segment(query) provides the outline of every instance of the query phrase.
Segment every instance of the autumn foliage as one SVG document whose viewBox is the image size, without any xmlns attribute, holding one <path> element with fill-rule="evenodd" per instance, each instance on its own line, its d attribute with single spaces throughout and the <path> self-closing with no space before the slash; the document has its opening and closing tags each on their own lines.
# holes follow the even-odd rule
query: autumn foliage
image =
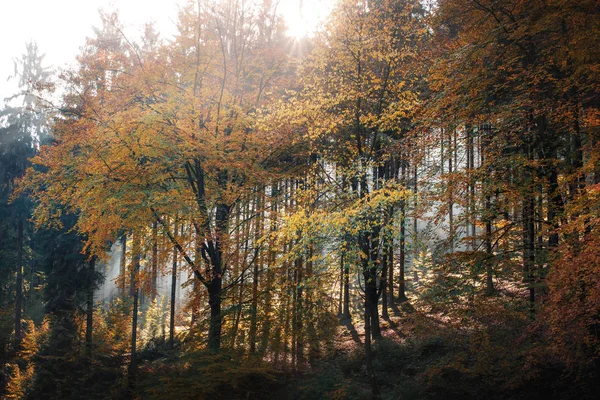
<svg viewBox="0 0 600 400">
<path fill-rule="evenodd" d="M 175 36 L 164 40 L 149 24 L 138 41 L 127 35 L 117 13 L 101 13 L 102 24 L 81 50 L 76 67 L 57 76 L 65 88 L 59 107 L 50 111 L 42 101 L 53 84 L 29 85 L 24 108 L 0 113 L 3 217 L 0 255 L 9 267 L 0 270 L 9 283 L 0 285 L 0 354 L 11 360 L 2 366 L 0 387 L 9 397 L 96 398 L 104 385 L 111 398 L 283 398 L 459 398 L 595 398 L 600 360 L 600 50 L 594 44 L 600 32 L 600 7 L 596 0 L 419 0 L 338 1 L 328 19 L 312 38 L 289 38 L 274 1 L 188 1 L 179 11 Z M 26 114 L 37 107 L 48 115 L 45 125 Z M 87 372 L 72 379 L 83 365 Z"/>
</svg>

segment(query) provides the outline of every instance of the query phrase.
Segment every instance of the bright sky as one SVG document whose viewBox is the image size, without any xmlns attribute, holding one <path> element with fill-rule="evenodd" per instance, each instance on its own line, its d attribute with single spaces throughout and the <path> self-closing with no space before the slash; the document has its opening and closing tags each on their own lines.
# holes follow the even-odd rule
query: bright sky
<svg viewBox="0 0 600 400">
<path fill-rule="evenodd" d="M 36 41 L 40 52 L 45 55 L 45 65 L 57 67 L 73 62 L 86 37 L 92 35 L 92 26 L 101 26 L 97 10 L 101 8 L 108 10 L 117 8 L 120 12 L 120 18 L 127 31 L 136 33 L 147 22 L 153 21 L 163 37 L 167 38 L 174 33 L 177 8 L 177 4 L 183 4 L 186 0 L 2 0 L 3 4 L 0 8 L 0 106 L 4 99 L 16 91 L 15 81 L 7 82 L 7 78 L 14 73 L 13 60 L 21 56 L 25 50 L 25 43 L 31 40 Z M 279 0 L 279 9 L 288 24 L 290 33 L 297 36 L 314 31 L 330 11 L 333 0 Z"/>
</svg>

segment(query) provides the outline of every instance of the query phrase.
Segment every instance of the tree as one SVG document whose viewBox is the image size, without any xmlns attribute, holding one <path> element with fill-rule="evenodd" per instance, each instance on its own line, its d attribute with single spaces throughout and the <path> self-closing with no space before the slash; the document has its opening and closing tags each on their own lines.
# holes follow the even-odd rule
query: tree
<svg viewBox="0 0 600 400">
<path fill-rule="evenodd" d="M 50 71 L 42 66 L 43 56 L 39 54 L 36 43 L 27 43 L 26 52 L 21 58 L 15 61 L 15 73 L 13 78 L 18 80 L 19 92 L 7 99 L 7 105 L 0 113 L 0 159 L 2 214 L 2 238 L 14 237 L 13 240 L 0 240 L 0 254 L 16 269 L 15 294 L 14 334 L 15 350 L 20 347 L 22 336 L 22 314 L 24 305 L 23 290 L 24 279 L 23 270 L 27 259 L 28 237 L 31 233 L 30 225 L 27 220 L 31 211 L 31 205 L 28 199 L 23 196 L 16 196 L 9 205 L 9 200 L 16 181 L 23 175 L 29 164 L 28 158 L 34 155 L 40 141 L 45 139 L 50 128 L 51 116 L 45 104 L 39 100 L 39 95 L 50 88 L 49 80 Z M 6 288 L 0 286 L 0 299 L 4 300 Z M 8 276 L 4 276 L 3 282 L 9 282 Z"/>
<path fill-rule="evenodd" d="M 88 237 L 89 250 L 100 256 L 107 241 L 114 241 L 119 231 L 139 232 L 156 221 L 163 235 L 167 236 L 198 280 L 207 289 L 210 307 L 209 348 L 217 350 L 221 343 L 223 279 L 229 275 L 230 240 L 229 225 L 235 205 L 268 175 L 287 139 L 281 136 L 280 147 L 273 149 L 273 132 L 260 130 L 256 128 L 257 109 L 268 97 L 266 88 L 275 88 L 285 61 L 275 27 L 270 37 L 256 35 L 251 14 L 236 2 L 206 8 L 190 4 L 181 11 L 178 36 L 173 44 L 142 54 L 131 44 L 98 57 L 101 47 L 82 56 L 80 70 L 70 78 L 72 94 L 66 98 L 68 112 L 55 128 L 59 145 L 44 148 L 34 162 L 40 169 L 31 171 L 25 181 L 39 203 L 36 215 L 37 222 L 43 224 L 56 218 L 55 204 L 64 204 L 68 209 L 80 213 L 77 228 Z M 177 238 L 167 221 L 176 215 L 194 228 L 192 236 Z M 194 254 L 187 253 L 186 243 L 193 240 L 196 244 Z M 256 51 L 247 54 L 249 46 Z"/>
<path fill-rule="evenodd" d="M 378 307 L 380 296 L 387 290 L 388 268 L 393 279 L 393 236 L 390 230 L 398 205 L 390 200 L 389 204 L 377 203 L 376 207 L 367 206 L 382 193 L 390 190 L 404 193 L 392 182 L 399 182 L 400 164 L 406 162 L 406 133 L 410 127 L 410 120 L 418 100 L 417 89 L 419 77 L 409 61 L 414 58 L 417 44 L 422 39 L 425 32 L 418 2 L 405 1 L 355 2 L 342 1 L 335 10 L 324 33 L 319 37 L 312 54 L 302 71 L 304 87 L 299 95 L 305 116 L 301 122 L 307 130 L 307 139 L 324 173 L 322 180 L 332 181 L 331 194 L 338 203 L 353 207 L 362 203 L 366 208 L 356 214 L 346 232 L 351 232 L 351 239 L 339 243 L 343 254 L 347 258 L 344 248 L 351 247 L 354 251 L 364 287 L 364 320 L 366 336 L 365 345 L 368 373 L 373 381 L 373 392 L 377 392 L 371 357 L 371 339 L 381 336 Z M 388 195 L 402 203 L 401 196 Z M 334 180 L 326 174 L 334 170 Z M 342 233 L 337 239 L 347 238 L 347 233 Z"/>
<path fill-rule="evenodd" d="M 433 25 L 436 30 L 435 46 L 438 63 L 432 72 L 434 93 L 429 104 L 430 122 L 441 117 L 443 124 L 449 124 L 465 132 L 469 165 L 459 173 L 448 174 L 445 182 L 464 180 L 470 193 L 465 216 L 473 227 L 479 222 L 484 228 L 479 237 L 473 228 L 469 242 L 474 243 L 480 240 L 483 251 L 473 251 L 470 255 L 477 269 L 485 271 L 486 293 L 493 293 L 492 277 L 500 270 L 512 270 L 511 258 L 498 256 L 518 251 L 521 255 L 521 275 L 527 286 L 532 308 L 537 297 L 536 288 L 543 287 L 548 257 L 559 242 L 558 229 L 567 219 L 564 206 L 566 201 L 585 189 L 581 177 L 583 139 L 581 133 L 580 110 L 594 108 L 594 92 L 598 82 L 596 73 L 580 74 L 581 69 L 594 71 L 595 50 L 577 45 L 585 33 L 575 21 L 588 20 L 593 31 L 598 25 L 590 20 L 598 13 L 595 5 L 588 1 L 567 2 L 563 1 L 539 2 L 532 5 L 518 0 L 501 2 L 473 0 L 461 1 L 441 1 Z M 566 191 L 559 186 L 561 177 L 570 182 Z M 474 161 L 473 153 L 480 154 L 479 169 Z"/>
</svg>

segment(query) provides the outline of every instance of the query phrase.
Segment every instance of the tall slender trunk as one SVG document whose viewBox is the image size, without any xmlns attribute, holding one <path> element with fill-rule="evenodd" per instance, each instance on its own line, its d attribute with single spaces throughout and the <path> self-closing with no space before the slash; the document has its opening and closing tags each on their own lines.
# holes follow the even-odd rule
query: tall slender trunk
<svg viewBox="0 0 600 400">
<path fill-rule="evenodd" d="M 238 309 L 235 314 L 234 323 L 231 336 L 231 347 L 235 348 L 240 322 L 243 312 L 244 289 L 245 285 L 246 270 L 248 266 L 248 256 L 250 237 L 250 222 L 246 222 L 243 231 L 244 242 L 242 254 L 242 259 L 237 261 L 241 264 L 240 280 L 238 294 Z M 241 218 L 243 220 L 249 218 L 251 212 L 250 205 L 250 201 L 247 201 L 244 205 Z M 235 225 L 239 227 L 239 223 Z"/>
<path fill-rule="evenodd" d="M 132 251 L 133 253 L 133 264 L 131 270 L 131 281 L 130 292 L 133 299 L 132 321 L 131 336 L 131 354 L 128 375 L 128 386 L 131 394 L 135 391 L 137 362 L 137 336 L 138 314 L 139 288 L 138 276 L 140 267 L 140 260 L 141 256 L 140 251 L 140 240 L 139 233 L 135 233 L 133 237 Z"/>
<path fill-rule="evenodd" d="M 223 260 L 223 235 L 228 235 L 228 223 L 231 210 L 231 206 L 224 203 L 219 203 L 216 205 L 215 218 L 215 236 L 212 245 L 205 249 L 209 255 L 212 264 L 210 281 L 205 286 L 208 288 L 210 312 L 210 322 L 208 340 L 208 348 L 213 351 L 218 351 L 221 345 L 222 327 L 222 316 L 221 312 L 222 294 L 222 278 L 225 267 Z"/>
<path fill-rule="evenodd" d="M 414 190 L 413 217 L 413 236 L 412 241 L 413 263 L 413 267 L 418 255 L 418 243 L 419 239 L 418 224 L 418 202 L 417 198 L 418 190 L 418 169 L 416 161 L 414 164 L 413 177 Z M 415 268 L 415 275 L 418 280 L 418 274 Z"/>
<path fill-rule="evenodd" d="M 298 329 L 297 325 L 298 315 L 298 309 L 297 305 L 298 295 L 298 269 L 296 264 L 298 260 L 295 260 L 291 273 L 292 282 L 294 282 L 292 289 L 292 299 L 291 310 L 292 314 L 291 321 L 291 365 L 293 370 L 297 370 L 297 348 L 296 348 L 298 341 L 297 339 L 298 335 Z"/>
<path fill-rule="evenodd" d="M 524 270 L 525 279 L 528 285 L 530 306 L 533 312 L 535 299 L 535 279 L 534 275 L 535 261 L 535 236 L 534 211 L 534 200 L 532 195 L 529 193 L 524 201 L 523 210 L 523 220 L 524 224 L 523 241 L 523 246 L 524 250 L 523 254 Z"/>
<path fill-rule="evenodd" d="M 262 210 L 263 206 L 261 193 L 257 193 L 256 202 L 256 226 L 254 234 L 254 238 L 255 256 L 253 270 L 252 298 L 251 303 L 251 315 L 249 337 L 250 353 L 256 353 L 256 346 L 258 326 L 258 306 L 260 270 L 261 265 L 260 254 L 260 250 L 258 247 L 258 242 L 262 236 Z"/>
<path fill-rule="evenodd" d="M 400 212 L 401 216 L 400 225 L 399 262 L 399 277 L 398 300 L 399 302 L 403 302 L 407 300 L 406 293 L 406 280 L 405 276 L 406 268 L 406 219 L 405 215 L 406 211 L 406 201 L 401 199 L 400 206 Z M 415 231 L 415 237 L 416 235 L 416 229 Z"/>
<path fill-rule="evenodd" d="M 389 242 L 387 251 L 388 259 L 388 270 L 387 287 L 388 305 L 393 308 L 395 304 L 394 293 L 394 274 L 395 266 L 394 243 L 394 238 L 392 237 Z M 394 159 L 391 168 L 390 175 L 391 179 L 397 179 L 400 172 L 400 182 L 405 189 L 407 185 L 407 163 L 403 152 L 400 160 Z M 400 210 L 402 219 L 400 223 L 405 223 L 405 201 L 402 201 Z M 391 214 L 391 215 L 393 219 L 393 214 Z"/>
<path fill-rule="evenodd" d="M 375 287 L 371 289 L 369 294 L 371 298 L 371 303 L 370 301 L 371 309 L 371 327 L 372 337 L 375 339 L 382 337 L 378 305 L 379 301 L 379 294 L 378 296 L 376 285 L 373 286 Z"/>
<path fill-rule="evenodd" d="M 376 235 L 372 231 L 370 236 L 365 232 L 359 233 L 359 244 L 362 251 L 368 256 L 362 260 L 362 267 L 364 279 L 365 295 L 365 308 L 370 308 L 369 314 L 370 318 L 370 330 L 372 338 L 377 338 L 381 336 L 381 332 L 380 325 L 378 307 L 379 294 L 377 289 L 377 250 L 375 247 L 376 240 L 372 237 Z"/>
<path fill-rule="evenodd" d="M 304 295 L 303 269 L 304 261 L 302 257 L 296 258 L 295 267 L 295 280 L 296 286 L 295 307 L 296 310 L 294 314 L 295 317 L 294 324 L 295 337 L 296 369 L 304 363 L 304 345 L 303 322 L 304 314 L 303 293 Z"/>
<path fill-rule="evenodd" d="M 289 354 L 290 350 L 288 339 L 291 335 L 291 323 L 292 319 L 290 317 L 291 312 L 290 307 L 293 308 L 293 306 L 290 306 L 290 302 L 289 289 L 288 290 L 288 295 L 285 296 L 286 300 L 285 302 L 284 313 L 285 316 L 283 326 L 283 334 L 282 338 L 283 342 L 283 359 L 287 362 L 289 358 Z M 290 280 L 291 270 L 290 266 L 288 264 L 286 270 L 288 280 Z"/>
<path fill-rule="evenodd" d="M 487 256 L 486 261 L 486 292 L 489 296 L 494 293 L 493 276 L 493 259 L 492 236 L 492 226 L 491 217 L 488 217 L 486 221 L 486 226 L 485 247 Z M 491 206 L 490 196 L 486 196 L 486 212 L 490 214 Z"/>
<path fill-rule="evenodd" d="M 17 255 L 17 274 L 16 278 L 15 321 L 14 319 L 15 331 L 14 346 L 15 350 L 19 350 L 21 348 L 22 336 L 22 319 L 23 297 L 23 266 L 24 256 L 23 258 L 24 246 L 23 219 L 19 217 L 17 229 L 18 250 Z"/>
<path fill-rule="evenodd" d="M 204 245 L 205 240 L 204 236 L 202 232 L 196 228 L 195 228 L 195 260 L 203 260 L 202 253 L 202 249 Z M 190 327 L 195 328 L 198 323 L 199 316 L 198 301 L 193 301 L 191 309 Z M 201 283 L 198 279 L 194 279 L 193 286 L 193 296 L 197 296 L 200 292 L 202 287 Z"/>
<path fill-rule="evenodd" d="M 270 229 L 271 239 L 269 242 L 269 246 L 267 260 L 267 265 L 265 289 L 271 293 L 274 291 L 273 284 L 275 276 L 274 270 L 276 258 L 275 243 L 273 238 L 277 230 L 278 196 L 279 190 L 276 182 L 272 184 L 271 190 L 270 223 Z M 261 342 L 259 350 L 259 353 L 264 354 L 266 351 L 270 335 L 271 327 L 272 299 L 273 296 L 269 296 L 265 298 L 264 313 L 264 320 L 262 328 Z"/>
<path fill-rule="evenodd" d="M 340 271 L 339 269 L 340 275 L 339 274 L 340 282 L 339 297 L 338 302 L 338 313 L 341 317 L 343 313 L 343 306 L 344 284 L 344 254 L 345 253 L 341 252 L 340 257 Z"/>
<path fill-rule="evenodd" d="M 526 187 L 526 192 L 524 196 L 522 211 L 523 233 L 523 261 L 524 279 L 528 286 L 529 294 L 530 309 L 533 315 L 535 303 L 535 279 L 534 275 L 535 261 L 535 222 L 534 218 L 535 208 L 535 200 L 533 192 L 533 175 L 530 168 L 525 168 L 524 177 L 524 183 Z M 523 144 L 523 152 L 529 162 L 533 161 L 533 152 L 535 140 L 535 132 L 531 129 Z M 534 126 L 533 117 L 531 117 L 531 125 Z"/>
<path fill-rule="evenodd" d="M 557 231 L 559 227 L 559 218 L 562 213 L 564 207 L 558 184 L 558 174 L 556 166 L 552 166 L 549 176 L 549 195 L 550 199 L 548 203 L 548 209 L 547 214 L 548 222 L 552 224 L 553 229 L 550 234 L 548 240 L 548 245 L 550 249 L 557 247 L 559 242 L 559 235 Z"/>
<path fill-rule="evenodd" d="M 174 347 L 175 318 L 176 302 L 177 283 L 178 265 L 178 249 L 173 245 L 172 262 L 171 291 L 170 302 L 170 309 L 169 332 L 169 346 L 172 350 Z M 178 218 L 176 214 L 175 218 L 174 225 L 173 233 L 174 231 L 174 236 L 177 235 L 178 229 Z"/>
<path fill-rule="evenodd" d="M 585 178 L 582 170 L 584 165 L 581 131 L 579 123 L 579 108 L 577 105 L 573 111 L 573 129 L 570 135 L 570 149 L 569 160 L 571 173 L 573 177 L 569 183 L 570 201 L 583 193 L 585 189 Z M 568 235 L 568 239 L 571 244 L 574 253 L 577 254 L 581 251 L 580 232 L 575 232 L 572 234 Z M 587 218 L 584 224 L 583 234 L 590 232 L 589 221 Z M 579 217 L 580 212 L 576 211 L 571 214 L 571 220 L 575 220 Z"/>
<path fill-rule="evenodd" d="M 491 180 L 492 170 L 486 157 L 489 152 L 489 147 L 492 133 L 490 124 L 483 124 L 480 153 L 481 163 L 482 166 L 486 165 L 486 175 L 483 181 L 484 185 L 483 190 L 485 194 L 485 213 L 484 217 L 485 225 L 485 236 L 484 241 L 486 253 L 486 259 L 485 263 L 486 273 L 486 294 L 490 295 L 494 293 L 493 278 L 493 268 L 492 229 L 492 224 L 493 214 L 491 196 L 489 182 Z"/>
<path fill-rule="evenodd" d="M 372 297 L 366 293 L 365 296 L 364 318 L 365 336 L 365 341 L 364 345 L 365 351 L 365 362 L 367 375 L 371 383 L 372 399 L 377 399 L 380 397 L 379 390 L 373 366 L 373 359 L 371 339 L 372 333 L 371 323 L 374 317 L 371 314 L 373 309 L 372 302 Z M 365 282 L 368 278 L 368 274 L 365 273 Z"/>
<path fill-rule="evenodd" d="M 89 272 L 87 296 L 86 301 L 86 331 L 85 335 L 86 351 L 90 357 L 92 353 L 93 337 L 93 317 L 94 295 L 94 284 L 95 266 L 96 258 L 93 256 L 89 263 Z"/>
<path fill-rule="evenodd" d="M 121 248 L 120 269 L 120 280 L 121 278 L 120 293 L 121 297 L 124 297 L 126 293 L 126 284 L 127 278 L 126 280 L 127 264 L 127 235 L 123 234 L 120 239 Z"/>
<path fill-rule="evenodd" d="M 387 249 L 388 267 L 387 287 L 388 306 L 393 308 L 395 303 L 394 298 L 394 261 L 395 263 L 394 254 L 393 239 L 391 239 Z"/>
<path fill-rule="evenodd" d="M 449 245 L 450 253 L 454 253 L 454 239 L 455 234 L 454 213 L 454 200 L 453 185 L 454 179 L 451 175 L 449 178 L 448 197 L 448 210 L 449 232 Z M 452 146 L 452 139 L 455 134 L 455 129 L 448 129 L 448 148 L 449 152 L 448 159 L 448 173 L 451 174 L 454 172 L 454 167 L 453 163 L 456 152 L 455 146 Z"/>
<path fill-rule="evenodd" d="M 152 247 L 151 284 L 150 293 L 151 297 L 151 301 L 155 301 L 157 294 L 158 272 L 158 224 L 155 220 L 152 226 Z"/>
<path fill-rule="evenodd" d="M 470 124 L 466 124 L 465 129 L 465 151 L 466 165 L 465 169 L 466 181 L 466 192 L 465 215 L 465 236 L 468 237 L 470 232 L 470 226 L 472 223 L 472 213 L 474 212 L 473 208 L 471 204 L 471 180 L 472 166 L 471 162 L 472 142 L 472 135 L 471 130 L 472 128 Z M 473 249 L 472 242 L 471 242 L 471 249 Z"/>
<path fill-rule="evenodd" d="M 350 274 L 349 267 L 348 263 L 344 262 L 343 269 L 343 285 L 344 289 L 343 310 L 343 315 L 344 319 L 351 319 L 350 308 Z"/>
<path fill-rule="evenodd" d="M 382 240 L 382 246 L 383 250 L 381 262 L 382 266 L 380 287 L 382 304 L 382 318 L 388 320 L 389 320 L 388 304 L 387 287 L 388 287 L 387 282 L 389 263 L 389 259 L 388 252 L 389 246 L 386 240 Z"/>
<path fill-rule="evenodd" d="M 315 302 L 314 295 L 314 287 L 312 283 L 314 275 L 314 244 L 310 242 L 306 261 L 305 276 L 305 299 L 304 304 L 305 304 L 303 317 L 306 322 L 306 338 L 305 342 L 310 346 L 308 354 L 309 358 L 309 362 L 318 357 L 320 349 L 320 342 L 316 332 L 314 313 L 314 306 Z"/>
</svg>

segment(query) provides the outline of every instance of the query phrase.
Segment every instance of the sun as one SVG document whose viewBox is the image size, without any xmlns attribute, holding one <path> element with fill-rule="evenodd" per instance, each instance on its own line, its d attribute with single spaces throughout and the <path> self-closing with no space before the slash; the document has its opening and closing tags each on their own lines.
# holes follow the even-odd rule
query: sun
<svg viewBox="0 0 600 400">
<path fill-rule="evenodd" d="M 293 16 L 286 18 L 287 32 L 289 36 L 296 38 L 301 38 L 306 37 L 312 32 L 305 18 L 300 15 L 294 17 Z"/>
<path fill-rule="evenodd" d="M 323 22 L 331 10 L 334 0 L 280 0 L 279 6 L 287 27 L 288 36 L 298 38 L 311 37 L 318 28 L 319 24 Z"/>
</svg>

